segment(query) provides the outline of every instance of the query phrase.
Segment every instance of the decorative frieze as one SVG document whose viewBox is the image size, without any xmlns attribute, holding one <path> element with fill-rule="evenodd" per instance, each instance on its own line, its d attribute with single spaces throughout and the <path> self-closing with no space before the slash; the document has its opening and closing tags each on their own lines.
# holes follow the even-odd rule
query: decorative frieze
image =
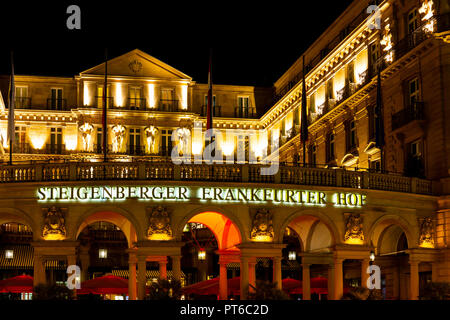
<svg viewBox="0 0 450 320">
<path fill-rule="evenodd" d="M 272 214 L 266 209 L 258 209 L 253 219 L 251 235 L 251 238 L 253 241 L 268 242 L 273 240 L 274 236 L 272 217 Z"/>
<path fill-rule="evenodd" d="M 170 223 L 170 219 L 169 214 L 166 208 L 161 206 L 149 209 L 150 213 L 149 223 L 149 227 L 147 231 L 147 236 L 149 240 L 170 240 L 172 237 L 172 231 Z"/>
<path fill-rule="evenodd" d="M 42 208 L 44 219 L 43 227 L 42 231 L 42 235 L 45 240 L 62 240 L 66 238 L 65 215 L 65 209 L 59 208 L 53 206 L 49 208 Z"/>
</svg>

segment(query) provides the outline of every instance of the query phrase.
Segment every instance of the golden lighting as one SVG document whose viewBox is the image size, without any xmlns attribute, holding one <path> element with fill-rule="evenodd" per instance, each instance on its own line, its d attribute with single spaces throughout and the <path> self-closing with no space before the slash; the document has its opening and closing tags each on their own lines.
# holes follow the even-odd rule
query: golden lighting
<svg viewBox="0 0 450 320">
<path fill-rule="evenodd" d="M 76 150 L 78 141 L 78 135 L 77 128 L 75 127 L 67 127 L 65 130 L 64 138 L 65 148 L 70 151 Z"/>
<path fill-rule="evenodd" d="M 434 4 L 432 0 L 424 0 L 421 7 L 418 11 L 419 13 L 425 15 L 422 17 L 422 21 L 428 22 L 423 26 L 424 31 L 430 33 L 434 32 L 434 27 L 435 23 L 433 19 L 430 19 L 434 16 L 433 7 Z"/>
<path fill-rule="evenodd" d="M 198 260 L 203 261 L 206 259 L 206 251 L 204 249 L 200 249 L 198 252 Z"/>
<path fill-rule="evenodd" d="M 295 251 L 289 251 L 288 255 L 288 259 L 291 261 L 297 260 L 296 259 L 297 256 Z"/>
<path fill-rule="evenodd" d="M 419 247 L 424 248 L 434 248 L 435 246 L 434 247 L 434 242 L 432 241 L 422 241 L 419 246 Z"/>
<path fill-rule="evenodd" d="M 102 259 L 106 259 L 107 257 L 107 249 L 99 249 L 99 258 Z"/>
<path fill-rule="evenodd" d="M 172 237 L 167 234 L 161 233 L 155 233 L 148 237 L 149 240 L 164 241 L 172 240 Z"/>
<path fill-rule="evenodd" d="M 386 52 L 385 61 L 389 63 L 393 62 L 393 52 L 392 50 L 393 46 L 392 39 L 392 35 L 390 31 L 390 24 L 385 25 L 385 29 L 383 37 L 380 43 L 383 47 L 383 51 Z"/>
<path fill-rule="evenodd" d="M 259 242 L 270 242 L 274 239 L 271 236 L 267 235 L 261 235 L 257 236 L 253 238 L 252 237 L 252 241 Z"/>
<path fill-rule="evenodd" d="M 13 259 L 14 255 L 14 254 L 13 250 L 5 250 L 5 259 Z"/>
<path fill-rule="evenodd" d="M 155 86 L 152 82 L 151 84 L 148 84 L 148 98 L 149 108 L 152 109 L 156 107 L 155 92 Z"/>
<path fill-rule="evenodd" d="M 364 243 L 364 241 L 362 239 L 358 238 L 349 238 L 349 239 L 345 241 L 345 243 L 355 245 L 360 245 Z"/>
<path fill-rule="evenodd" d="M 368 67 L 368 53 L 367 49 L 364 49 L 357 55 L 354 64 L 355 79 L 358 84 L 362 84 L 365 79 L 361 75 L 367 71 Z"/>
<path fill-rule="evenodd" d="M 193 155 L 200 155 L 202 153 L 203 145 L 201 142 L 193 142 L 192 145 L 192 151 Z"/>
<path fill-rule="evenodd" d="M 53 241 L 60 240 L 64 240 L 67 238 L 64 235 L 60 234 L 48 234 L 42 238 L 46 239 L 44 240 Z"/>
<path fill-rule="evenodd" d="M 340 101 L 342 98 L 343 97 L 342 90 L 345 86 L 345 67 L 343 67 L 335 74 L 333 79 L 334 95 L 336 98 L 336 100 Z"/>
<path fill-rule="evenodd" d="M 370 254 L 370 260 L 373 262 L 375 259 L 375 253 L 372 251 Z"/>
<path fill-rule="evenodd" d="M 187 85 L 183 85 L 181 88 L 181 107 L 184 111 L 185 110 L 188 108 L 188 87 Z"/>
<path fill-rule="evenodd" d="M 316 113 L 320 115 L 322 115 L 324 111 L 325 97 L 325 85 L 322 85 L 317 91 L 315 97 L 315 101 Z"/>
<path fill-rule="evenodd" d="M 83 100 L 84 106 L 90 106 L 91 104 L 91 94 L 89 90 L 89 84 L 88 82 L 84 82 L 83 96 Z"/>
<path fill-rule="evenodd" d="M 124 106 L 124 99 L 122 89 L 122 84 L 120 83 L 116 83 L 115 88 L 115 103 L 117 107 L 121 107 Z"/>
<path fill-rule="evenodd" d="M 43 127 L 30 127 L 29 132 L 30 140 L 32 145 L 34 149 L 42 149 L 45 143 L 46 143 L 48 132 L 47 133 L 47 128 Z"/>
</svg>

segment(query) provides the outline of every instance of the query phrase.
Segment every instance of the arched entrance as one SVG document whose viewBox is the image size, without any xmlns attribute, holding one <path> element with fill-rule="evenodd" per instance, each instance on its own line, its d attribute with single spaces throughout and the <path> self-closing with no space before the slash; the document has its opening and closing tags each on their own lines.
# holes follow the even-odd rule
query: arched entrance
<svg viewBox="0 0 450 320">
<path fill-rule="evenodd" d="M 228 278 L 227 265 L 239 263 L 239 250 L 236 246 L 242 242 L 241 233 L 237 225 L 229 218 L 224 214 L 214 211 L 205 211 L 195 214 L 189 218 L 183 230 L 183 240 L 187 243 L 182 249 L 182 266 L 185 270 L 187 276 L 190 274 L 189 269 L 198 269 L 198 277 L 192 277 L 189 279 L 200 281 L 207 280 L 219 276 L 220 278 L 220 299 L 227 299 L 227 280 Z"/>
</svg>

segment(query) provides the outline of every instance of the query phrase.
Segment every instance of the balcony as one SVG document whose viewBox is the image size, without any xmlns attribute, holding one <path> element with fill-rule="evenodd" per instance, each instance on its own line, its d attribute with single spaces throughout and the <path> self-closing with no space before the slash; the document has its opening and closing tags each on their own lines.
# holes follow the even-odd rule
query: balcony
<svg viewBox="0 0 450 320">
<path fill-rule="evenodd" d="M 62 98 L 56 99 L 52 98 L 48 98 L 50 99 L 47 99 L 47 110 L 54 110 L 63 111 L 67 111 L 69 110 L 67 107 L 67 100 Z"/>
<path fill-rule="evenodd" d="M 145 146 L 135 145 L 128 145 L 127 148 L 127 153 L 128 155 L 137 156 L 144 156 L 145 154 Z"/>
<path fill-rule="evenodd" d="M 15 108 L 20 109 L 30 109 L 31 107 L 31 97 L 16 97 L 15 100 Z"/>
<path fill-rule="evenodd" d="M 425 120 L 424 113 L 424 103 L 416 101 L 410 106 L 396 113 L 392 117 L 392 132 L 414 121 L 420 121 Z"/>
<path fill-rule="evenodd" d="M 130 110 L 145 110 L 146 108 L 146 99 L 144 98 L 128 98 L 127 101 L 127 106 L 129 109 Z"/>
<path fill-rule="evenodd" d="M 159 101 L 158 108 L 155 110 L 159 111 L 168 112 L 179 112 L 183 110 L 180 110 L 178 104 L 178 100 L 170 100 L 162 99 Z"/>
<path fill-rule="evenodd" d="M 235 107 L 234 117 L 237 118 L 242 118 L 253 119 L 257 118 L 256 108 L 252 107 L 244 108 L 245 107 L 241 107 L 237 106 L 239 107 Z"/>
<path fill-rule="evenodd" d="M 147 161 L 129 163 L 113 162 L 86 163 L 80 162 L 61 163 L 0 165 L 0 183 L 17 182 L 63 181 L 98 180 L 146 180 L 150 179 L 157 180 L 194 181 L 209 182 L 270 183 L 304 186 L 322 186 L 340 188 L 347 188 L 379 190 L 434 195 L 432 182 L 428 180 L 408 177 L 397 174 L 372 173 L 365 171 L 351 171 L 340 168 L 330 169 L 280 165 L 278 172 L 272 176 L 266 176 L 260 175 L 261 165 L 237 164 L 208 165 L 204 164 L 184 164 L 179 166 L 179 170 L 175 170 L 175 165 L 170 161 L 147 162 Z"/>
<path fill-rule="evenodd" d="M 94 108 L 102 108 L 103 106 L 104 97 L 102 96 L 95 96 L 96 104 L 96 106 L 91 106 Z M 114 97 L 106 97 L 107 103 L 107 108 L 114 108 Z"/>
<path fill-rule="evenodd" d="M 221 111 L 222 107 L 220 106 L 213 106 L 212 111 L 213 112 L 212 116 L 215 117 L 221 117 Z M 201 111 L 201 115 L 202 117 L 206 117 L 207 115 L 207 106 L 205 105 L 203 105 Z"/>
</svg>

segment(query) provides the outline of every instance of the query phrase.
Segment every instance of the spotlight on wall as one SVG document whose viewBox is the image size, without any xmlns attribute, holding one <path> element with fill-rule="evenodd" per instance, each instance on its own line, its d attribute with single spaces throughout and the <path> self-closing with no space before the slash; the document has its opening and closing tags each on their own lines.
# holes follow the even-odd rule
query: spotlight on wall
<svg viewBox="0 0 450 320">
<path fill-rule="evenodd" d="M 5 258 L 8 259 L 13 259 L 14 255 L 14 254 L 13 250 L 5 250 Z"/>
<path fill-rule="evenodd" d="M 99 249 L 99 258 L 102 259 L 106 259 L 107 257 L 107 249 Z"/>
<path fill-rule="evenodd" d="M 297 260 L 296 259 L 297 255 L 296 252 L 297 251 L 289 251 L 288 255 L 288 259 L 291 261 Z"/>
<path fill-rule="evenodd" d="M 206 259 L 206 251 L 204 249 L 200 249 L 198 252 L 198 260 L 203 261 Z"/>
<path fill-rule="evenodd" d="M 371 250 L 370 256 L 370 260 L 373 262 L 375 259 L 375 253 L 372 251 Z"/>
</svg>

